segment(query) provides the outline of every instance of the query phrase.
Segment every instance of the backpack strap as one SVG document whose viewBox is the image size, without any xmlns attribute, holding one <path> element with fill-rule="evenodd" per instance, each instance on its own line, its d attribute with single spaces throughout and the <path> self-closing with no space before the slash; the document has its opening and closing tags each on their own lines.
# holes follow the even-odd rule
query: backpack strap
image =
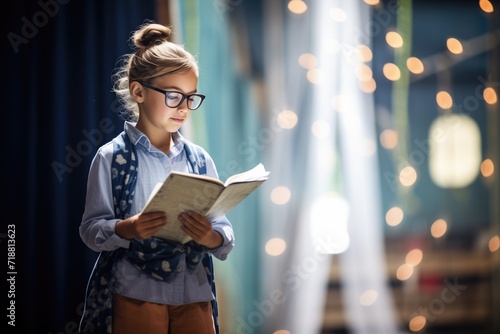
<svg viewBox="0 0 500 334">
<path fill-rule="evenodd" d="M 114 283 L 114 265 L 119 257 L 123 255 L 124 249 L 119 249 L 114 251 L 103 251 L 99 254 L 87 285 L 84 310 L 80 324 L 79 333 L 112 333 L 112 295 L 111 288 Z M 113 197 L 115 216 L 118 218 L 123 219 L 130 216 L 131 206 L 135 192 L 135 188 L 137 180 L 138 162 L 135 147 L 131 142 L 127 134 L 123 131 L 121 134 L 113 139 L 113 154 L 111 170 Z"/>
</svg>

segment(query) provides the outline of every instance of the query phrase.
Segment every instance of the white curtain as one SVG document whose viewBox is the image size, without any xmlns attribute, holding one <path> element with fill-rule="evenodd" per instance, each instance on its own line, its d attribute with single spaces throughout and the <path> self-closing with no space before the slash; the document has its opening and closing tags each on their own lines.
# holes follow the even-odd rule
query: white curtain
<svg viewBox="0 0 500 334">
<path fill-rule="evenodd" d="M 342 1 L 315 0 L 307 2 L 308 8 L 304 14 L 293 14 L 287 9 L 285 1 L 265 1 L 265 78 L 269 131 L 266 147 L 265 165 L 272 174 L 265 186 L 265 193 L 270 194 L 277 186 L 290 189 L 291 199 L 283 205 L 270 203 L 269 197 L 263 196 L 262 239 L 264 243 L 273 238 L 282 238 L 286 244 L 286 250 L 279 256 L 262 255 L 262 293 L 260 301 L 255 301 L 256 313 L 248 316 L 248 321 L 258 323 L 259 315 L 264 319 L 263 333 L 271 333 L 280 329 L 296 333 L 319 333 L 321 329 L 332 256 L 340 256 L 343 302 L 347 316 L 348 328 L 354 333 L 396 333 L 397 326 L 387 285 L 383 243 L 383 225 L 381 221 L 380 196 L 376 154 L 376 135 L 374 129 L 373 101 L 371 95 L 361 92 L 356 71 L 358 63 L 353 54 L 345 51 L 355 49 L 358 44 L 369 44 L 369 38 L 360 34 L 369 20 L 369 6 L 361 1 L 346 0 Z M 279 111 L 292 110 L 298 117 L 298 124 L 292 129 L 281 129 L 274 125 Z M 307 70 L 299 65 L 298 58 L 306 52 L 315 55 L 315 83 L 311 83 L 306 76 Z M 363 306 L 360 302 L 361 296 L 368 290 L 375 292 L 376 298 L 372 305 Z"/>
</svg>

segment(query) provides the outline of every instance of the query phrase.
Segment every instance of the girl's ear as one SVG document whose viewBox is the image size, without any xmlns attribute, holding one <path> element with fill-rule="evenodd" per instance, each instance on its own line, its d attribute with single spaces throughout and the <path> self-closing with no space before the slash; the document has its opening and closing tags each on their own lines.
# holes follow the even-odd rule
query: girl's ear
<svg viewBox="0 0 500 334">
<path fill-rule="evenodd" d="M 144 102 L 144 89 L 142 85 L 139 82 L 135 81 L 130 84 L 129 89 L 130 93 L 132 97 L 137 103 L 141 103 Z"/>
</svg>

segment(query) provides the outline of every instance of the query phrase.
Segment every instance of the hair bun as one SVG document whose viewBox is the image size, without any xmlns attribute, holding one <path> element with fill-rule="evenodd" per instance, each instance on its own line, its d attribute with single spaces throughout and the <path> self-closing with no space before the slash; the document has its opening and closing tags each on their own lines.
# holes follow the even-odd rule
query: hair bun
<svg viewBox="0 0 500 334">
<path fill-rule="evenodd" d="M 171 33 L 171 29 L 163 25 L 155 23 L 147 23 L 138 29 L 133 35 L 133 43 L 139 48 L 147 48 L 154 45 L 160 44 L 167 41 Z"/>
</svg>

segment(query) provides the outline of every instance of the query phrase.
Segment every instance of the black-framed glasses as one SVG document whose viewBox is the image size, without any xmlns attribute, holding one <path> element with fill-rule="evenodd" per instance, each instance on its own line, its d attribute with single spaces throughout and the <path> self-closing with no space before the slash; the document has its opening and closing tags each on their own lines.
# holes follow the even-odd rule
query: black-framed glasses
<svg viewBox="0 0 500 334">
<path fill-rule="evenodd" d="M 141 81 L 137 81 L 142 85 L 148 88 L 156 91 L 161 93 L 165 95 L 165 104 L 170 108 L 177 108 L 183 103 L 186 98 L 187 100 L 187 107 L 191 110 L 195 110 L 199 108 L 205 98 L 205 95 L 199 94 L 189 94 L 187 95 L 181 92 L 175 91 L 168 91 L 152 86 Z"/>
</svg>

